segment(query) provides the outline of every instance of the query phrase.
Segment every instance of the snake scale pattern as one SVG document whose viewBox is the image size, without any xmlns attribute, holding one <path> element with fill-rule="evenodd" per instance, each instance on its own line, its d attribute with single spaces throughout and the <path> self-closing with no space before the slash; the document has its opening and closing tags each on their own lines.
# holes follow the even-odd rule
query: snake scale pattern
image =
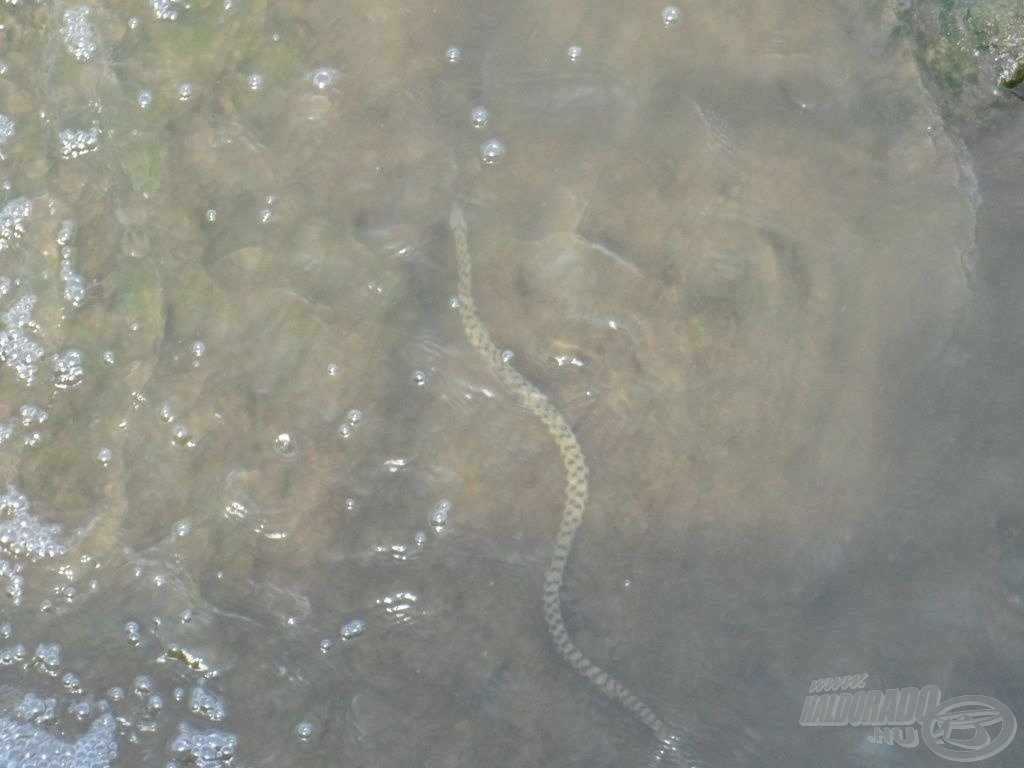
<svg viewBox="0 0 1024 768">
<path fill-rule="evenodd" d="M 574 538 L 582 522 L 588 497 L 588 469 L 579 442 L 566 419 L 545 394 L 528 381 L 504 358 L 478 314 L 472 293 L 471 262 L 467 240 L 466 222 L 460 205 L 456 202 L 450 211 L 450 227 L 456 251 L 458 280 L 457 288 L 458 308 L 462 326 L 470 343 L 484 358 L 504 387 L 543 422 L 559 448 L 566 473 L 565 500 L 553 556 L 544 580 L 543 605 L 547 628 L 561 657 L 575 670 L 590 681 L 609 698 L 617 702 L 654 733 L 659 741 L 659 758 L 668 757 L 675 763 L 680 763 L 679 738 L 651 708 L 586 656 L 576 645 L 566 630 L 562 612 L 561 595 L 567 562 Z"/>
</svg>

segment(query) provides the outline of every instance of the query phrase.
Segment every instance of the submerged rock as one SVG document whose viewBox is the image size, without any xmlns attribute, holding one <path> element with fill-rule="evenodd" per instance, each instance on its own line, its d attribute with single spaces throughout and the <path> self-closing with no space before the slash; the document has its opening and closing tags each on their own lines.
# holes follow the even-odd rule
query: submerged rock
<svg viewBox="0 0 1024 768">
<path fill-rule="evenodd" d="M 1000 88 L 1014 90 L 1024 82 L 1024 4 L 1019 0 L 948 0 L 938 3 L 931 0 L 897 0 L 895 6 L 901 32 L 909 36 L 926 79 L 949 111 L 965 117 L 987 107 Z"/>
</svg>

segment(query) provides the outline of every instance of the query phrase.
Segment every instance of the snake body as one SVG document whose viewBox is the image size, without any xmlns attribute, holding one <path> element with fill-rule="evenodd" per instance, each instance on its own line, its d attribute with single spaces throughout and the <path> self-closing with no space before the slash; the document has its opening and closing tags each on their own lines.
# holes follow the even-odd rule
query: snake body
<svg viewBox="0 0 1024 768">
<path fill-rule="evenodd" d="M 558 652 L 565 662 L 608 697 L 618 703 L 652 731 L 659 741 L 659 754 L 679 761 L 679 738 L 650 707 L 585 655 L 569 635 L 564 622 L 561 599 L 565 571 L 573 540 L 582 523 L 588 497 L 588 469 L 579 441 L 566 419 L 545 394 L 538 389 L 513 367 L 495 344 L 477 311 L 472 292 L 471 262 L 467 239 L 467 225 L 460 206 L 456 201 L 451 210 L 449 223 L 455 247 L 458 277 L 457 292 L 460 320 L 470 344 L 481 354 L 504 387 L 542 421 L 558 446 L 566 474 L 565 499 L 553 555 L 544 580 L 543 609 L 548 630 Z"/>
</svg>

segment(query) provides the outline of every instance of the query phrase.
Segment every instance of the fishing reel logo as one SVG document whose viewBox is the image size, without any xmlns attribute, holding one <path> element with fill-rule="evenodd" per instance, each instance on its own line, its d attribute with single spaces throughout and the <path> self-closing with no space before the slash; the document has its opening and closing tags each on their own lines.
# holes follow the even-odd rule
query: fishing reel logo
<svg viewBox="0 0 1024 768">
<path fill-rule="evenodd" d="M 801 726 L 873 726 L 870 743 L 911 748 L 922 743 L 938 756 L 954 762 L 974 762 L 996 755 L 1008 746 L 1016 734 L 1017 721 L 1009 707 L 995 698 L 977 695 L 959 696 L 943 701 L 940 690 L 934 685 L 885 690 L 864 690 L 868 674 L 814 680 L 800 717 Z"/>
</svg>

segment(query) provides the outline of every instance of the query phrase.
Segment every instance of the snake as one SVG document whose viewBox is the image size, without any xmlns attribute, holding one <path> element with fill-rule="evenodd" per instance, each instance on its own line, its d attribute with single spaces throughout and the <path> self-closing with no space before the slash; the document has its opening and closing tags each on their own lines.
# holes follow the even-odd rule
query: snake
<svg viewBox="0 0 1024 768">
<path fill-rule="evenodd" d="M 658 758 L 667 757 L 675 764 L 681 764 L 681 738 L 651 707 L 583 653 L 572 639 L 565 625 L 561 599 L 566 568 L 574 539 L 583 521 L 589 494 L 589 470 L 580 443 L 566 418 L 545 394 L 517 371 L 495 343 L 478 313 L 472 291 L 472 266 L 467 237 L 467 224 L 460 204 L 456 200 L 450 211 L 449 224 L 454 243 L 457 266 L 457 307 L 464 333 L 470 344 L 484 359 L 501 384 L 543 423 L 559 448 L 566 478 L 564 503 L 553 554 L 544 579 L 543 592 L 543 612 L 548 631 L 561 658 L 574 670 L 593 684 L 599 691 L 620 705 L 653 733 L 658 741 Z"/>
</svg>

